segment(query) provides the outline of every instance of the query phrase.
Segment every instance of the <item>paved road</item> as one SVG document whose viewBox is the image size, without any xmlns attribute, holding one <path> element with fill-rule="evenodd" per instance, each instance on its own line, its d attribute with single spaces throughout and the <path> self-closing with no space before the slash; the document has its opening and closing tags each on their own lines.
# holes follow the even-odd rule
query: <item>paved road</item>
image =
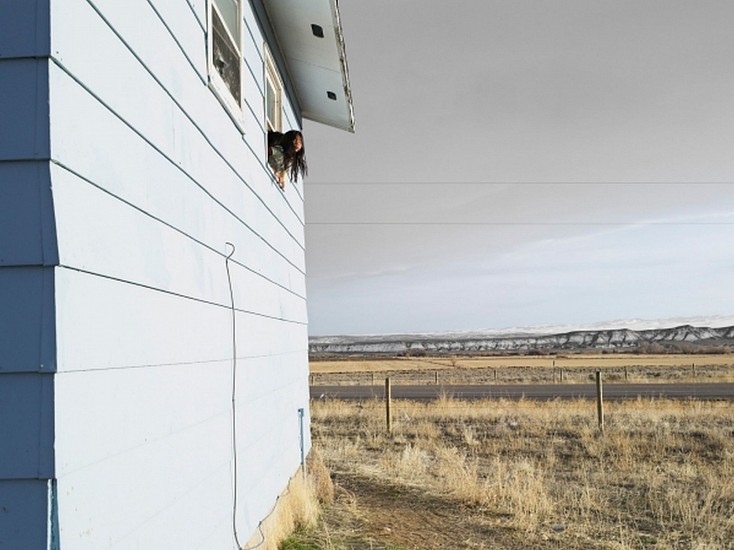
<svg viewBox="0 0 734 550">
<path fill-rule="evenodd" d="M 542 385 L 454 385 L 450 386 L 422 385 L 393 385 L 391 389 L 392 399 L 429 400 L 436 399 L 442 392 L 457 399 L 473 399 L 496 398 L 517 399 L 524 398 L 540 400 L 585 398 L 596 399 L 596 384 L 544 384 Z M 604 400 L 624 399 L 640 397 L 691 398 L 714 400 L 734 400 L 734 383 L 721 383 L 639 384 L 605 383 L 603 389 Z M 311 397 L 315 399 L 326 397 L 342 399 L 367 399 L 384 397 L 384 385 L 378 386 L 311 386 Z"/>
</svg>

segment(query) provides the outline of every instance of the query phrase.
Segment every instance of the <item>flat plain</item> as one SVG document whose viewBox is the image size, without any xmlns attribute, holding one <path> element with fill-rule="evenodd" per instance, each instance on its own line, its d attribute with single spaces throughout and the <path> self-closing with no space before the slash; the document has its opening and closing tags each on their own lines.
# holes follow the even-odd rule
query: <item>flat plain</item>
<svg viewBox="0 0 734 550">
<path fill-rule="evenodd" d="M 703 382 L 734 381 L 734 354 L 699 354 L 693 355 L 671 354 L 656 355 L 634 354 L 571 354 L 565 355 L 539 356 L 535 355 L 470 357 L 456 356 L 414 358 L 348 359 L 310 361 L 311 385 L 360 385 L 378 382 L 388 376 L 396 383 L 410 383 L 471 384 L 548 382 L 587 383 L 597 369 L 602 371 L 606 380 L 625 380 L 637 382 L 698 381 Z"/>
</svg>

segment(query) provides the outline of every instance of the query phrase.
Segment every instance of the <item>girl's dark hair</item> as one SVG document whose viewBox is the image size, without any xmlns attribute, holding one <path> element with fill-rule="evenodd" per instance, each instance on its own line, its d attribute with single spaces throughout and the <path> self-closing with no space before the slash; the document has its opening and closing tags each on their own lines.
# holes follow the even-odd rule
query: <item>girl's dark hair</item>
<svg viewBox="0 0 734 550">
<path fill-rule="evenodd" d="M 297 130 L 292 130 L 285 133 L 273 132 L 268 132 L 268 147 L 272 147 L 278 145 L 282 148 L 284 156 L 286 173 L 289 172 L 290 181 L 294 182 L 298 180 L 299 174 L 302 178 L 308 174 L 308 169 L 305 154 L 305 141 L 301 132 Z M 301 138 L 301 148 L 297 153 L 294 149 L 294 142 L 297 136 Z"/>
</svg>

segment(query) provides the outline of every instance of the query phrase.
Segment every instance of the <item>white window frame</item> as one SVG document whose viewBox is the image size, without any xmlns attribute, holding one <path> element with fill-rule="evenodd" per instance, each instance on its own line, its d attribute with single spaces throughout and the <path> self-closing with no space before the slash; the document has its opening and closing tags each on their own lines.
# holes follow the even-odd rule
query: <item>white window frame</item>
<svg viewBox="0 0 734 550">
<path fill-rule="evenodd" d="M 264 118 L 266 131 L 271 131 L 282 132 L 283 89 L 283 84 L 269 48 L 267 44 L 264 44 L 264 88 L 263 92 L 264 110 Z M 271 118 L 268 108 L 268 101 L 269 89 L 273 90 L 275 94 L 274 102 L 275 106 L 275 116 Z"/>
<path fill-rule="evenodd" d="M 243 0 L 236 0 L 237 6 L 238 36 L 232 36 L 232 32 L 227 26 L 221 13 L 214 0 L 207 0 L 207 59 L 208 81 L 209 87 L 224 107 L 241 132 L 244 132 L 244 114 L 243 110 L 244 100 L 243 80 L 244 68 L 242 41 L 243 13 L 242 6 Z M 223 25 L 229 39 L 237 55 L 239 66 L 239 102 L 235 97 L 215 66 L 214 59 L 214 47 L 213 40 L 214 36 L 213 23 L 214 13 Z"/>
</svg>

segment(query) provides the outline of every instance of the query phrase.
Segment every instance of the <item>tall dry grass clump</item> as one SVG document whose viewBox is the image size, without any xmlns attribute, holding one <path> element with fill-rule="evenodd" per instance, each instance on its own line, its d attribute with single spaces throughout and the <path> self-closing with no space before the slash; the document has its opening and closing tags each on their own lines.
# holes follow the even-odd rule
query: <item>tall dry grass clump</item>
<svg viewBox="0 0 734 550">
<path fill-rule="evenodd" d="M 327 469 L 318 450 L 313 449 L 307 459 L 306 470 L 307 474 L 304 478 L 301 470 L 291 479 L 286 489 L 279 497 L 270 515 L 259 525 L 258 530 L 246 544 L 245 549 L 272 550 L 278 550 L 282 544 L 294 531 L 313 528 L 317 525 L 321 512 L 321 505 L 333 503 L 334 497 L 334 487 Z"/>
<path fill-rule="evenodd" d="M 632 549 L 641 548 L 734 549 L 734 404 L 727 402 L 669 401 L 643 399 L 607 404 L 605 434 L 598 431 L 594 403 L 583 401 L 498 401 L 464 402 L 445 396 L 433 403 L 393 402 L 393 430 L 389 435 L 385 428 L 384 404 L 378 400 L 356 403 L 323 400 L 312 405 L 314 441 L 329 469 L 339 477 L 404 487 L 441 499 L 448 506 L 463 506 L 482 516 L 483 530 L 494 529 L 526 543 L 575 549 L 598 548 Z"/>
</svg>

